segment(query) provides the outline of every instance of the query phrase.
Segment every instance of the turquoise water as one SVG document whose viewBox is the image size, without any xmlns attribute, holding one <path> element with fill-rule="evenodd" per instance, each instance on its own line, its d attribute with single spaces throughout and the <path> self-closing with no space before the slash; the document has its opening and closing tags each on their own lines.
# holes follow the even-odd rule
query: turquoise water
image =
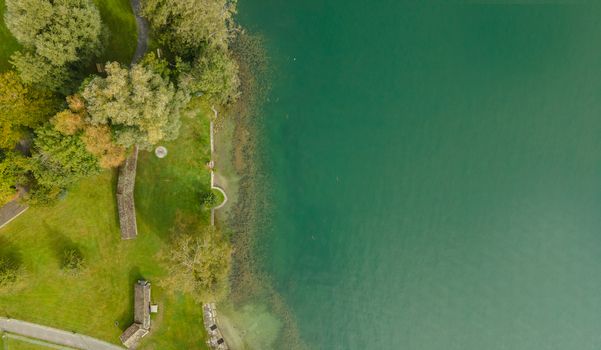
<svg viewBox="0 0 601 350">
<path fill-rule="evenodd" d="M 512 350 L 561 349 L 601 349 L 601 9 L 582 5 L 467 5 L 396 1 L 326 0 L 247 0 L 240 3 L 241 21 L 265 36 L 276 73 L 269 103 L 265 107 L 265 131 L 259 141 L 265 147 L 266 167 L 273 181 L 274 222 L 263 242 L 267 252 L 265 268 L 296 318 L 301 336 L 311 349 Z"/>
</svg>

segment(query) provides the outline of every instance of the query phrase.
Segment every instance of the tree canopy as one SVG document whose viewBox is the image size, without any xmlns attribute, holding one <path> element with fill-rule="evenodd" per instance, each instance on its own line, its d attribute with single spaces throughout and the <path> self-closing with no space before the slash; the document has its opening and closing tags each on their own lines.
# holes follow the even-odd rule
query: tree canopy
<svg viewBox="0 0 601 350">
<path fill-rule="evenodd" d="M 105 168 L 113 168 L 119 166 L 125 159 L 126 155 L 126 151 L 125 147 L 116 144 L 113 138 L 111 130 L 108 125 L 93 125 L 86 122 L 87 112 L 85 108 L 84 101 L 81 96 L 76 94 L 67 97 L 69 109 L 59 112 L 51 119 L 51 123 L 57 131 L 67 136 L 79 135 L 85 145 L 87 151 L 98 158 L 100 167 Z"/>
<path fill-rule="evenodd" d="M 143 2 L 142 8 L 144 16 L 147 18 L 162 44 L 166 45 L 175 53 L 180 55 L 193 54 L 204 43 L 211 45 L 226 47 L 231 34 L 232 17 L 236 10 L 236 1 L 218 0 L 148 0 Z"/>
<path fill-rule="evenodd" d="M 5 22 L 7 27 L 13 35 L 24 47 L 24 51 L 16 53 L 12 58 L 12 62 L 26 83 L 41 84 L 52 89 L 57 89 L 68 77 L 69 70 L 65 66 L 88 58 L 99 52 L 101 45 L 102 24 L 100 14 L 91 0 L 6 0 Z"/>
<path fill-rule="evenodd" d="M 54 95 L 46 91 L 43 91 L 24 84 L 14 71 L 8 71 L 0 75 L 0 148 L 12 149 L 15 145 L 22 137 L 27 128 L 34 128 L 39 126 L 46 121 L 58 109 L 60 102 Z"/>
<path fill-rule="evenodd" d="M 176 233 L 168 249 L 163 252 L 161 257 L 168 276 L 162 281 L 162 285 L 174 291 L 189 293 L 202 302 L 215 301 L 221 300 L 227 292 L 227 277 L 229 273 L 231 254 L 231 247 L 228 241 L 213 227 L 206 227 L 202 232 L 198 232 L 191 228 L 186 228 L 182 231 Z"/>
<path fill-rule="evenodd" d="M 184 86 L 193 94 L 202 94 L 208 101 L 221 105 L 225 105 L 236 100 L 239 95 L 240 80 L 238 74 L 239 69 L 236 61 L 232 58 L 227 49 L 209 46 L 202 50 L 202 54 L 195 59 L 192 64 L 180 64 L 182 71 L 180 75 L 180 84 Z"/>
<path fill-rule="evenodd" d="M 112 128 L 116 143 L 127 148 L 135 144 L 144 149 L 149 149 L 160 141 L 176 139 L 180 125 L 180 110 L 187 101 L 186 94 L 177 90 L 174 85 L 147 66 L 141 65 L 135 65 L 129 70 L 114 62 L 106 65 L 107 78 L 95 77 L 85 86 L 82 92 L 87 110 L 86 122 L 96 126 L 106 125 Z"/>
<path fill-rule="evenodd" d="M 99 169 L 98 160 L 95 156 L 86 151 L 86 146 L 78 136 L 67 136 L 54 129 L 52 125 L 48 124 L 43 127 L 37 129 L 33 153 L 31 160 L 30 170 L 33 175 L 33 180 L 30 197 L 35 202 L 49 202 L 56 198 L 69 186 L 81 178 L 97 173 Z"/>
<path fill-rule="evenodd" d="M 25 170 L 28 166 L 28 160 L 24 157 L 12 151 L 4 151 L 0 150 L 0 206 L 4 205 L 16 195 L 16 185 L 24 181 Z"/>
<path fill-rule="evenodd" d="M 38 55 L 47 58 L 52 65 L 61 66 L 67 63 L 74 62 L 95 52 L 100 46 L 100 36 L 102 28 L 102 24 L 99 11 L 90 0 L 6 0 L 7 11 L 5 16 L 6 26 L 22 45 Z"/>
</svg>

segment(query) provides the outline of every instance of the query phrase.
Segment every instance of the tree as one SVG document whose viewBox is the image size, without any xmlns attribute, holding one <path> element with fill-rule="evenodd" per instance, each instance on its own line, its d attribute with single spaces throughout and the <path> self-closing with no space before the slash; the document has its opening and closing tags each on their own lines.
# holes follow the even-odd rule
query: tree
<svg viewBox="0 0 601 350">
<path fill-rule="evenodd" d="M 25 177 L 28 167 L 28 162 L 26 158 L 14 152 L 0 150 L 0 206 L 5 204 L 16 196 L 17 192 L 17 186 L 25 182 L 26 181 Z"/>
<path fill-rule="evenodd" d="M 67 66 L 57 66 L 53 65 L 44 57 L 35 55 L 29 52 L 16 52 L 11 56 L 10 61 L 19 74 L 20 78 L 27 84 L 40 86 L 40 87 L 54 91 L 59 91 L 66 82 L 72 78 L 72 73 Z"/>
<path fill-rule="evenodd" d="M 60 101 L 51 93 L 34 88 L 23 83 L 13 70 L 0 74 L 0 148 L 11 149 L 22 137 L 27 128 L 34 128 L 45 122 L 55 111 L 58 108 Z"/>
<path fill-rule="evenodd" d="M 85 100 L 87 112 L 86 122 L 96 126 L 110 126 L 117 144 L 127 148 L 136 144 L 145 149 L 150 149 L 160 141 L 172 140 L 177 137 L 180 125 L 180 110 L 187 102 L 186 94 L 176 89 L 174 85 L 145 65 L 135 65 L 129 70 L 114 62 L 106 65 L 107 78 L 97 77 L 89 82 L 83 90 L 82 95 Z"/>
<path fill-rule="evenodd" d="M 231 34 L 232 17 L 236 10 L 236 1 L 218 0 L 148 0 L 143 2 L 142 9 L 144 16 L 148 19 L 160 42 L 166 45 L 176 54 L 183 55 L 194 54 L 199 47 L 204 43 L 217 46 L 226 47 Z"/>
<path fill-rule="evenodd" d="M 197 58 L 189 69 L 184 68 L 180 78 L 180 84 L 184 86 L 193 94 L 201 94 L 207 98 L 210 102 L 225 105 L 234 101 L 238 98 L 239 94 L 240 81 L 238 75 L 238 65 L 226 49 L 215 47 L 207 46 Z"/>
<path fill-rule="evenodd" d="M 106 125 L 100 125 L 98 126 L 86 126 L 82 138 L 83 141 L 86 146 L 86 150 L 97 157 L 98 157 L 100 167 L 107 169 L 116 167 L 122 164 L 126 157 L 126 151 L 125 147 L 114 144 L 110 128 Z"/>
<path fill-rule="evenodd" d="M 224 298 L 227 292 L 227 280 L 229 273 L 231 254 L 231 247 L 228 241 L 217 231 L 211 227 L 207 227 L 203 232 L 194 233 L 193 229 L 187 227 L 186 232 L 177 232 L 167 250 L 163 251 L 161 255 L 161 260 L 167 272 L 167 277 L 161 283 L 168 289 L 192 294 L 199 301 L 205 302 L 212 301 L 218 301 Z"/>
<path fill-rule="evenodd" d="M 79 135 L 86 147 L 86 151 L 97 157 L 101 168 L 113 168 L 119 166 L 126 158 L 126 148 L 116 144 L 113 139 L 109 125 L 92 125 L 85 122 L 87 114 L 83 99 L 80 95 L 72 95 L 67 97 L 69 109 L 58 113 L 51 119 L 51 123 L 57 131 L 67 136 Z"/>
<path fill-rule="evenodd" d="M 53 66 L 62 66 L 68 63 L 75 62 L 98 52 L 101 45 L 101 36 L 102 24 L 100 14 L 93 2 L 89 0 L 6 0 L 6 12 L 5 19 L 7 27 L 19 42 L 25 47 L 38 55 L 48 59 Z"/>
<path fill-rule="evenodd" d="M 74 112 L 70 110 L 63 110 L 55 115 L 51 120 L 51 124 L 53 125 L 55 129 L 65 135 L 70 136 L 74 135 L 84 129 L 85 125 L 84 117 L 79 113 Z"/>
<path fill-rule="evenodd" d="M 79 179 L 97 173 L 99 169 L 98 164 L 98 159 L 87 151 L 83 142 L 78 136 L 63 135 L 49 124 L 35 130 L 36 135 L 30 169 L 33 175 L 33 182 L 29 199 L 34 203 L 46 203 L 51 202 L 59 196 L 62 192 Z"/>
<path fill-rule="evenodd" d="M 102 24 L 100 14 L 91 0 L 6 0 L 6 8 L 5 21 L 7 27 L 15 37 L 24 47 L 24 52 L 19 52 L 12 57 L 12 61 L 26 83 L 43 84 L 50 88 L 55 89 L 69 77 L 65 76 L 69 70 L 65 67 L 69 64 L 85 60 L 98 53 L 101 47 Z"/>
</svg>

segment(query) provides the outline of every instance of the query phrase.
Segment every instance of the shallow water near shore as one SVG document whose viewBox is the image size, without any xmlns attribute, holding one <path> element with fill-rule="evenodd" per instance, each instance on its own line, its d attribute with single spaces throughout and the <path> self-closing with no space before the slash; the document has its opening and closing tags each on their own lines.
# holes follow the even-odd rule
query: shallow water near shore
<svg viewBox="0 0 601 350">
<path fill-rule="evenodd" d="M 301 336 L 311 349 L 514 350 L 551 349 L 598 349 L 601 345 L 601 66 L 601 9 L 583 5 L 474 5 L 412 4 L 396 1 L 247 0 L 239 3 L 241 23 L 265 36 L 275 73 L 269 102 L 264 108 L 264 132 L 258 140 L 270 182 L 271 217 L 274 221 L 261 238 L 263 267 L 295 318 Z M 278 328 L 276 321 L 265 327 Z"/>
</svg>

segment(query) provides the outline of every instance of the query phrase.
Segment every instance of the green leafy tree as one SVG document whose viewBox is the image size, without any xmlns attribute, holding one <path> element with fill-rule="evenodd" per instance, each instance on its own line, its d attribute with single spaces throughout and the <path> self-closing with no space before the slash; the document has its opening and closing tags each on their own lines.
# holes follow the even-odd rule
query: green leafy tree
<svg viewBox="0 0 601 350">
<path fill-rule="evenodd" d="M 117 63 L 109 63 L 106 67 L 107 78 L 97 77 L 89 82 L 83 90 L 82 95 L 85 100 L 88 115 L 85 120 L 92 125 L 107 125 L 111 127 L 117 144 L 127 148 L 136 144 L 145 149 L 150 149 L 158 142 L 175 139 L 178 135 L 180 124 L 180 110 L 187 102 L 187 96 L 182 91 L 178 91 L 174 85 L 147 66 L 141 65 L 135 65 L 130 69 L 123 68 Z"/>
<path fill-rule="evenodd" d="M 56 198 L 73 183 L 84 177 L 95 174 L 99 171 L 98 159 L 87 151 L 84 142 L 76 135 L 70 136 L 60 133 L 49 124 L 36 130 L 36 137 L 34 143 L 34 151 L 31 160 L 30 169 L 33 175 L 33 182 L 29 199 L 34 203 L 46 203 L 51 202 Z"/>
<path fill-rule="evenodd" d="M 188 91 L 195 95 L 202 95 L 209 101 L 223 106 L 235 101 L 239 95 L 240 81 L 238 75 L 239 68 L 237 63 L 230 55 L 226 49 L 207 46 L 191 65 L 180 65 L 181 72 L 180 77 L 180 85 L 185 86 Z"/>
<path fill-rule="evenodd" d="M 13 70 L 0 74 L 0 148 L 12 149 L 17 142 L 24 136 L 24 132 L 29 128 L 34 128 L 45 122 L 56 110 L 60 105 L 60 101 L 51 93 L 34 88 L 23 83 L 17 74 Z"/>
<path fill-rule="evenodd" d="M 16 52 L 11 56 L 10 61 L 19 74 L 22 81 L 28 84 L 37 86 L 54 91 L 60 91 L 63 86 L 72 78 L 72 73 L 67 66 L 56 66 L 51 64 L 46 58 L 27 52 Z"/>
<path fill-rule="evenodd" d="M 14 152 L 0 150 L 0 207 L 17 196 L 17 186 L 26 182 L 26 174 L 28 167 L 28 160 L 24 157 Z"/>
<path fill-rule="evenodd" d="M 98 53 L 101 47 L 102 24 L 100 14 L 98 10 L 91 0 L 6 0 L 5 22 L 7 27 L 15 37 L 24 47 L 24 52 L 19 52 L 12 57 L 12 61 L 26 83 L 42 84 L 50 88 L 57 89 L 60 84 L 68 79 L 66 66 L 89 58 L 93 55 Z"/>
<path fill-rule="evenodd" d="M 231 37 L 232 17 L 236 10 L 236 1 L 220 0 L 147 0 L 142 3 L 143 14 L 147 18 L 162 44 L 166 45 L 176 54 L 183 55 L 194 54 L 199 47 L 204 43 L 211 45 L 226 47 L 229 39 Z"/>
<path fill-rule="evenodd" d="M 217 231 L 213 228 L 208 227 L 204 231 L 199 233 L 190 228 L 186 229 L 187 232 L 178 232 L 175 236 L 167 249 L 161 253 L 161 261 L 167 272 L 167 277 L 160 282 L 166 289 L 192 294 L 198 301 L 205 302 L 222 300 L 227 294 L 227 280 L 229 273 L 231 257 L 231 247 L 228 241 Z"/>
<path fill-rule="evenodd" d="M 101 45 L 101 38 L 102 24 L 100 14 L 93 2 L 89 0 L 6 0 L 7 11 L 5 16 L 6 26 L 22 45 L 39 55 L 49 60 L 52 65 L 59 66 L 78 61 L 97 52 Z"/>
</svg>

